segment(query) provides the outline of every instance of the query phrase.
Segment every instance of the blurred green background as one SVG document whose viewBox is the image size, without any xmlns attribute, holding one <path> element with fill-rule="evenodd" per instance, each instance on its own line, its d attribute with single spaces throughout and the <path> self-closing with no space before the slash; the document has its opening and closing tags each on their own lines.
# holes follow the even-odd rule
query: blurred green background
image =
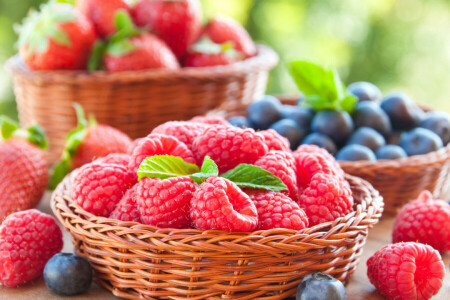
<svg viewBox="0 0 450 300">
<path fill-rule="evenodd" d="M 401 90 L 408 93 L 418 102 L 450 112 L 450 0 L 444 0 L 226 0 L 202 0 L 204 11 L 206 17 L 219 13 L 232 16 L 246 26 L 254 39 L 258 42 L 270 45 L 280 54 L 282 60 L 280 66 L 272 72 L 267 92 L 279 94 L 284 93 L 295 93 L 296 89 L 285 68 L 285 61 L 294 58 L 306 59 L 319 63 L 337 66 L 343 79 L 347 83 L 363 80 L 372 82 L 378 85 L 384 93 L 395 90 Z M 29 8 L 38 6 L 43 0 L 22 0 L 18 1 L 0 0 L 0 64 L 16 52 L 14 45 L 17 38 L 13 30 L 13 24 L 19 22 L 26 14 Z M 16 115 L 15 105 L 10 80 L 5 71 L 0 68 L 0 114 Z"/>
</svg>

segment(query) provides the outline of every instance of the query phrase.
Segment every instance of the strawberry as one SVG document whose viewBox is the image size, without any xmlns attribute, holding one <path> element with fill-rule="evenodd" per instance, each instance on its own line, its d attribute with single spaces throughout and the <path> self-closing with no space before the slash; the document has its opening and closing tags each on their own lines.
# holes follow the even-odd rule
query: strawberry
<svg viewBox="0 0 450 300">
<path fill-rule="evenodd" d="M 200 34 L 201 28 L 202 11 L 200 1 L 198 0 L 139 0 L 133 11 L 133 16 L 135 21 L 138 26 L 147 26 L 151 31 L 156 33 L 159 37 L 165 41 L 180 61 L 184 57 L 190 45 L 193 44 Z"/>
<path fill-rule="evenodd" d="M 104 38 L 114 33 L 116 30 L 114 23 L 114 19 L 116 14 L 118 10 L 129 11 L 129 8 L 126 2 L 122 0 L 77 0 L 75 5 L 93 24 L 99 36 Z"/>
<path fill-rule="evenodd" d="M 18 43 L 20 56 L 29 67 L 34 70 L 54 70 L 65 69 L 72 70 L 85 69 L 87 64 L 88 59 L 96 39 L 95 31 L 89 20 L 71 5 L 67 4 L 53 2 L 42 6 L 40 12 L 31 12 L 19 29 L 20 36 Z"/>
<path fill-rule="evenodd" d="M 229 17 L 221 16 L 215 16 L 207 25 L 204 30 L 203 34 L 208 37 L 214 42 L 220 44 L 230 42 L 234 44 L 236 50 L 244 54 L 245 57 L 248 58 L 256 55 L 256 48 L 254 43 L 250 36 L 243 26 L 235 20 Z"/>
<path fill-rule="evenodd" d="M 26 129 L 20 129 L 15 122 L 5 117 L 0 117 L 0 224 L 6 216 L 14 212 L 32 208 L 37 205 L 46 189 L 48 181 L 48 175 L 47 164 L 44 151 L 47 145 L 46 139 L 41 128 L 36 125 Z"/>
<path fill-rule="evenodd" d="M 71 131 L 68 135 L 65 149 L 64 149 L 61 161 L 54 167 L 53 174 L 50 181 L 50 186 L 53 190 L 61 180 L 72 170 L 80 167 L 85 164 L 89 163 L 98 158 L 106 156 L 112 153 L 126 153 L 132 142 L 132 140 L 124 133 L 110 126 L 97 124 L 91 117 L 89 124 L 85 118 L 83 110 L 79 104 L 75 104 L 75 108 L 79 122 L 78 127 Z"/>
<path fill-rule="evenodd" d="M 97 70 L 103 61 L 104 68 L 108 71 L 113 72 L 132 71 L 150 69 L 179 69 L 179 64 L 175 56 L 165 43 L 155 35 L 136 29 L 129 15 L 123 11 L 116 13 L 115 24 L 118 32 L 112 36 L 108 42 L 98 42 L 89 63 L 89 70 Z"/>
<path fill-rule="evenodd" d="M 210 40 L 208 38 L 204 38 L 194 45 L 190 50 L 185 63 L 185 67 L 204 67 L 222 65 L 227 65 L 242 60 L 242 55 L 238 52 L 234 50 L 232 44 L 226 43 L 221 45 L 214 43 Z"/>
</svg>

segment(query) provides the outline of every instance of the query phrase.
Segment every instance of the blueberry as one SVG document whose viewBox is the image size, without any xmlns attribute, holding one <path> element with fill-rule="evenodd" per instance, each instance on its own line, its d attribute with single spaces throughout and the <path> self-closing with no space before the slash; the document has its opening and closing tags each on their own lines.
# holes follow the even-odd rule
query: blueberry
<svg viewBox="0 0 450 300">
<path fill-rule="evenodd" d="M 236 127 L 243 128 L 250 128 L 252 127 L 251 124 L 248 119 L 242 116 L 237 116 L 229 119 L 228 122 L 232 125 Z"/>
<path fill-rule="evenodd" d="M 258 101 L 253 103 L 247 109 L 249 122 L 254 125 L 255 129 L 259 129 L 263 130 L 267 129 L 274 123 L 281 119 L 281 114 L 282 106 L 279 100 L 272 96 L 267 95 L 262 99 Z"/>
<path fill-rule="evenodd" d="M 387 144 L 394 145 L 399 145 L 401 136 L 404 132 L 400 131 L 395 131 L 391 133 L 387 139 Z"/>
<path fill-rule="evenodd" d="M 385 145 L 377 150 L 375 154 L 377 159 L 395 159 L 406 158 L 407 156 L 406 152 L 400 146 L 394 145 Z"/>
<path fill-rule="evenodd" d="M 311 127 L 313 132 L 321 133 L 326 135 L 330 137 L 336 144 L 340 145 L 344 144 L 353 132 L 354 126 L 352 119 L 348 113 L 344 111 L 325 110 L 316 114 L 316 115 L 313 119 Z"/>
<path fill-rule="evenodd" d="M 309 108 L 303 107 L 298 106 L 284 105 L 282 111 L 282 118 L 294 120 L 301 128 L 307 130 L 305 131 L 310 131 L 311 122 L 315 114 L 315 111 Z"/>
<path fill-rule="evenodd" d="M 399 145 L 404 149 L 408 156 L 418 155 L 425 154 L 435 151 L 443 147 L 443 143 L 440 137 L 433 132 L 427 129 L 421 128 L 416 128 L 409 132 L 402 134 Z"/>
<path fill-rule="evenodd" d="M 47 263 L 43 272 L 45 283 L 50 290 L 56 294 L 68 296 L 80 294 L 87 292 L 92 282 L 92 269 L 88 261 L 82 257 L 78 255 L 70 253 L 60 253 L 53 256 Z"/>
<path fill-rule="evenodd" d="M 297 291 L 296 300 L 344 300 L 348 299 L 348 297 L 344 285 L 340 281 L 329 275 L 321 273 L 312 273 L 304 278 L 299 285 Z"/>
<path fill-rule="evenodd" d="M 364 101 L 357 104 L 354 114 L 354 120 L 356 128 L 363 127 L 369 127 L 374 129 L 380 133 L 384 136 L 388 136 L 392 129 L 390 120 L 388 116 L 380 107 L 377 103 L 372 102 L 368 101 Z"/>
<path fill-rule="evenodd" d="M 270 128 L 274 130 L 289 140 L 291 147 L 292 150 L 295 150 L 306 135 L 307 134 L 305 130 L 299 127 L 295 121 L 288 119 L 282 119 L 271 126 Z"/>
<path fill-rule="evenodd" d="M 348 86 L 347 90 L 352 94 L 356 96 L 359 100 L 360 101 L 380 101 L 382 97 L 382 94 L 379 88 L 373 84 L 368 82 L 355 82 Z"/>
<path fill-rule="evenodd" d="M 375 151 L 386 144 L 386 142 L 383 136 L 375 130 L 371 128 L 367 127 L 362 127 L 358 129 L 354 132 L 354 133 L 350 138 L 347 144 L 349 145 L 356 144 L 365 146 L 369 148 L 373 151 Z"/>
<path fill-rule="evenodd" d="M 450 141 L 450 118 L 449 114 L 442 112 L 428 112 L 425 117 L 420 123 L 420 127 L 428 129 L 440 136 L 444 144 L 447 145 Z"/>
<path fill-rule="evenodd" d="M 399 92 L 395 92 L 387 95 L 383 100 L 381 104 L 381 108 L 386 112 L 389 117 L 391 121 L 393 128 L 399 130 L 408 130 L 417 127 L 424 116 L 423 110 L 418 107 L 405 93 Z"/>
<path fill-rule="evenodd" d="M 372 161 L 376 161 L 376 158 L 374 152 L 369 148 L 365 146 L 354 144 L 350 145 L 348 145 L 342 148 L 338 153 L 336 157 L 337 160 L 342 161 L 365 161 L 363 160 Z"/>
<path fill-rule="evenodd" d="M 311 133 L 303 140 L 302 144 L 316 145 L 322 148 L 325 148 L 329 153 L 333 155 L 337 153 L 337 148 L 335 144 L 328 136 L 318 133 Z"/>
</svg>

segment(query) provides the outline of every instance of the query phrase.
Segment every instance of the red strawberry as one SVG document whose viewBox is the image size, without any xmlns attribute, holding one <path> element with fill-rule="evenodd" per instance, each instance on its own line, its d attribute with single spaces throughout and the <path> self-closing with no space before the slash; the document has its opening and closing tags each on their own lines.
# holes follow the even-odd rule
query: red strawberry
<svg viewBox="0 0 450 300">
<path fill-rule="evenodd" d="M 30 68 L 36 70 L 51 70 L 66 69 L 71 70 L 86 69 L 87 62 L 96 38 L 96 34 L 92 25 L 87 18 L 69 4 L 53 3 L 53 2 L 43 6 L 40 12 L 32 12 L 25 20 L 20 30 L 19 45 L 19 52 L 21 57 Z"/>
<path fill-rule="evenodd" d="M 93 24 L 99 36 L 104 38 L 114 33 L 116 30 L 114 22 L 115 16 L 118 10 L 130 11 L 128 5 L 122 0 L 76 0 L 76 6 Z"/>
<path fill-rule="evenodd" d="M 214 43 L 208 39 L 203 39 L 200 41 L 191 48 L 186 59 L 185 66 L 188 67 L 205 67 L 223 65 L 228 65 L 236 62 L 242 60 L 242 55 L 238 52 L 234 50 L 232 45 L 228 44 L 219 45 Z"/>
<path fill-rule="evenodd" d="M 75 105 L 79 124 L 77 128 L 70 132 L 67 138 L 66 148 L 63 153 L 62 160 L 55 166 L 50 184 L 51 188 L 55 188 L 58 183 L 72 170 L 78 168 L 87 163 L 89 163 L 98 158 L 106 156 L 113 153 L 126 153 L 132 142 L 128 136 L 122 132 L 112 127 L 105 125 L 100 125 L 93 122 L 88 123 L 84 117 L 83 109 L 79 105 Z"/>
<path fill-rule="evenodd" d="M 31 208 L 37 205 L 46 189 L 48 181 L 48 175 L 47 164 L 44 151 L 38 147 L 46 148 L 46 141 L 41 129 L 37 126 L 30 127 L 26 130 L 19 129 L 17 125 L 13 122 L 4 117 L 0 117 L 0 224 L 5 217 L 11 213 Z M 22 138 L 26 137 L 28 141 Z"/>
<path fill-rule="evenodd" d="M 201 30 L 201 22 L 202 14 L 201 5 L 199 0 L 181 0 L 177 1 L 169 0 L 140 0 L 135 7 L 133 11 L 133 16 L 135 21 L 138 26 L 147 26 L 151 31 L 156 33 L 159 37 L 165 41 L 177 57 L 180 59 L 185 55 L 189 47 L 198 37 Z"/>
<path fill-rule="evenodd" d="M 254 43 L 247 31 L 242 27 L 242 25 L 235 20 L 229 17 L 221 16 L 217 16 L 210 21 L 207 25 L 205 29 L 203 34 L 208 37 L 214 42 L 220 44 L 231 42 L 233 43 L 236 50 L 244 54 L 246 58 L 256 55 L 256 48 Z"/>
</svg>

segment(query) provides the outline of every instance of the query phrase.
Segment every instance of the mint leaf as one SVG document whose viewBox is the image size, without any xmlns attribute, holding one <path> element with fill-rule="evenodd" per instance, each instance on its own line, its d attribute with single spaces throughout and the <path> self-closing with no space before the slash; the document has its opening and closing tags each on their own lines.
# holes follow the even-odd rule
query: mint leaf
<svg viewBox="0 0 450 300">
<path fill-rule="evenodd" d="M 139 180 L 146 177 L 153 178 L 165 179 L 173 177 L 184 176 L 191 175 L 200 171 L 197 165 L 186 163 L 182 158 L 178 157 L 169 155 L 157 155 L 150 157 L 146 158 L 141 164 L 138 170 L 138 176 Z"/>
<path fill-rule="evenodd" d="M 219 170 L 217 166 L 213 160 L 208 156 L 206 156 L 202 165 L 200 172 L 190 175 L 190 178 L 195 182 L 199 184 L 203 183 L 207 179 L 214 176 L 218 176 L 219 172 Z"/>
<path fill-rule="evenodd" d="M 244 187 L 260 189 L 268 190 L 273 191 L 282 191 L 287 190 L 287 186 L 277 177 L 273 174 L 256 166 L 245 164 L 240 164 L 235 168 L 221 175 L 221 177 L 225 178 L 233 182 L 240 187 Z"/>
<path fill-rule="evenodd" d="M 343 98 L 339 100 L 339 104 L 341 108 L 351 114 L 353 113 L 355 109 L 355 105 L 357 104 L 358 100 L 355 96 L 349 93 L 347 93 L 347 95 Z"/>
<path fill-rule="evenodd" d="M 327 94 L 325 90 L 324 91 L 325 83 L 327 80 L 327 70 L 320 66 L 306 61 L 291 61 L 288 66 L 290 73 L 296 83 L 298 87 L 306 96 L 311 95 L 318 95 L 323 97 Z"/>
</svg>

